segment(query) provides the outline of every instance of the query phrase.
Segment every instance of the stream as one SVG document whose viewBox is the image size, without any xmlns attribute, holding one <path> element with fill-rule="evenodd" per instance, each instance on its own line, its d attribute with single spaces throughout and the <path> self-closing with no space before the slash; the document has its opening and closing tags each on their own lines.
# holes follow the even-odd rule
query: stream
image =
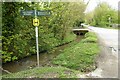
<svg viewBox="0 0 120 80">
<path fill-rule="evenodd" d="M 7 63 L 2 65 L 2 68 L 12 73 L 13 73 L 26 70 L 37 67 L 37 58 L 36 60 L 37 56 L 36 55 L 32 55 L 30 56 L 29 56 L 20 60 L 12 62 Z M 52 62 L 51 64 L 52 59 L 53 59 L 57 56 L 67 47 L 69 47 L 69 45 L 73 42 L 66 44 L 55 48 L 49 52 L 40 53 L 39 55 L 40 59 L 39 58 L 40 62 L 39 60 L 40 64 L 40 67 L 49 66 L 53 66 Z M 78 42 L 85 37 L 83 36 L 76 36 L 76 40 L 74 41 Z M 2 74 L 6 74 L 6 72 L 2 71 Z"/>
</svg>

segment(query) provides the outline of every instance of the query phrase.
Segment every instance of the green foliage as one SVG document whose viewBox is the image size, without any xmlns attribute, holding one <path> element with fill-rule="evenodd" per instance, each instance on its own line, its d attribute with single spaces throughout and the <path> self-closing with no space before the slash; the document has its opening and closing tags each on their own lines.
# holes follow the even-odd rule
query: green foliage
<svg viewBox="0 0 120 80">
<path fill-rule="evenodd" d="M 85 38 L 91 37 L 96 38 L 97 38 L 96 34 L 92 32 L 87 33 L 85 34 Z"/>
<path fill-rule="evenodd" d="M 99 3 L 97 7 L 96 6 L 95 10 L 86 14 L 86 22 L 91 25 L 102 27 L 109 27 L 113 24 L 117 24 L 118 22 L 118 11 L 111 8 L 106 2 L 101 2 L 103 3 Z"/>
<path fill-rule="evenodd" d="M 92 37 L 88 37 L 88 38 L 82 40 L 82 42 L 87 43 L 96 43 L 97 41 L 97 39 Z"/>
<path fill-rule="evenodd" d="M 95 33 L 91 32 L 85 34 L 85 39 L 84 39 L 80 42 L 87 43 L 96 43 L 97 41 L 97 35 L 96 37 Z"/>
<path fill-rule="evenodd" d="M 63 67 L 42 67 L 40 68 L 36 68 L 29 70 L 23 71 L 16 73 L 9 74 L 7 75 L 3 75 L 2 78 L 76 78 L 76 74 L 77 74 L 80 72 L 73 70 Z"/>
<path fill-rule="evenodd" d="M 3 62 L 12 61 L 34 54 L 36 54 L 35 29 L 35 27 L 33 27 L 32 22 L 33 17 L 29 16 L 21 16 L 20 14 L 20 10 L 32 10 L 36 8 L 38 10 L 51 10 L 51 16 L 38 17 L 40 20 L 40 26 L 38 26 L 39 30 L 39 48 L 40 52 L 43 51 L 47 51 L 54 47 L 71 41 L 75 39 L 75 35 L 71 32 L 71 30 L 76 20 L 83 19 L 84 17 L 85 4 L 81 1 L 80 3 L 66 3 L 58 2 L 60 3 L 51 2 L 50 5 L 46 2 L 37 3 L 33 2 L 26 3 L 24 2 L 15 2 L 11 3 L 7 2 L 8 3 L 2 3 L 2 21 L 3 19 L 2 28 L 2 49 L 3 51 L 2 56 Z M 81 7 L 81 9 L 78 8 Z M 13 54 L 10 54 L 11 53 Z"/>
<path fill-rule="evenodd" d="M 18 57 L 14 56 L 13 57 L 13 52 L 9 52 L 9 54 L 5 51 L 1 51 L 2 55 L 3 64 L 4 63 L 8 61 L 13 61 L 18 59 Z"/>
<path fill-rule="evenodd" d="M 87 72 L 92 70 L 95 69 L 95 56 L 99 53 L 99 49 L 98 44 L 94 42 L 89 42 L 89 40 L 86 44 L 86 42 L 82 42 L 82 41 L 76 44 L 77 45 L 72 45 L 64 50 L 64 51 L 53 60 L 53 64 L 64 66 L 69 68 L 74 69 L 80 70 L 84 72 Z M 82 40 L 85 41 L 88 37 L 88 36 L 92 38 L 94 38 L 95 34 L 94 36 L 93 33 L 87 33 L 86 36 L 86 38 Z M 95 38 L 96 40 L 96 37 Z"/>
<path fill-rule="evenodd" d="M 11 56 L 13 53 L 12 52 L 8 54 L 7 52 L 3 51 L 2 52 L 2 59 L 4 62 L 11 61 Z"/>
</svg>

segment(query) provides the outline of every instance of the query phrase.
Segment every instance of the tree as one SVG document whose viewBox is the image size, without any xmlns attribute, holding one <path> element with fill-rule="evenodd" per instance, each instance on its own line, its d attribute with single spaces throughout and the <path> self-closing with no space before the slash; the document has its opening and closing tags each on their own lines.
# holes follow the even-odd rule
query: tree
<svg viewBox="0 0 120 80">
<path fill-rule="evenodd" d="M 89 23 L 90 21 L 90 25 L 91 24 L 96 26 L 107 27 L 111 24 L 119 22 L 118 21 L 117 17 L 118 15 L 117 11 L 111 8 L 106 2 L 102 2 L 101 4 L 100 2 L 93 12 L 89 13 L 87 18 L 86 18 Z M 92 19 L 89 21 L 90 17 Z M 89 20 L 88 18 L 89 16 Z"/>
</svg>

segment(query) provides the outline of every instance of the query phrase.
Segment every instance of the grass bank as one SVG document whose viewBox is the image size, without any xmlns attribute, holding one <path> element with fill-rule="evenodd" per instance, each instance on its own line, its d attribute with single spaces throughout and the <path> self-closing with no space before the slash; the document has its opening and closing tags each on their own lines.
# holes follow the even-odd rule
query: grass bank
<svg viewBox="0 0 120 80">
<path fill-rule="evenodd" d="M 78 43 L 74 45 L 72 45 L 69 47 L 65 49 L 64 50 L 64 51 L 53 60 L 53 64 L 54 64 L 66 67 L 72 69 L 79 70 L 83 72 L 88 72 L 94 70 L 96 68 L 95 63 L 95 58 L 98 53 L 99 53 L 99 49 L 97 41 L 97 37 L 94 33 L 90 32 L 85 35 L 85 39 L 84 39 Z"/>
<path fill-rule="evenodd" d="M 76 71 L 68 68 L 57 66 L 59 67 L 46 67 L 36 68 L 24 71 L 19 72 L 12 74 L 7 75 L 3 75 L 2 78 L 76 78 L 76 74 L 80 73 L 78 72 L 80 71 Z"/>
<path fill-rule="evenodd" d="M 95 60 L 96 56 L 99 52 L 99 46 L 98 48 L 97 38 L 95 34 L 91 32 L 90 32 L 86 34 L 84 39 L 81 41 L 77 43 L 78 42 L 72 42 L 69 47 L 68 47 L 62 51 L 60 55 L 59 55 L 55 58 L 53 59 L 52 63 L 56 65 L 56 67 L 44 67 L 36 68 L 28 70 L 15 73 L 4 75 L 1 77 L 6 78 L 77 78 L 77 76 L 76 75 L 82 72 L 87 72 L 91 71 L 95 69 Z"/>
</svg>

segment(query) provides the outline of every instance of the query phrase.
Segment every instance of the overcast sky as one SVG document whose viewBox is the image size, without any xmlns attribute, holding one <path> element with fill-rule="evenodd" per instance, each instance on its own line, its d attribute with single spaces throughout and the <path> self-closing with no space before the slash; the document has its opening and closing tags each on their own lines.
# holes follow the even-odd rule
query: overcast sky
<svg viewBox="0 0 120 80">
<path fill-rule="evenodd" d="M 99 2 L 106 2 L 113 8 L 118 10 L 118 3 L 120 0 L 90 0 L 89 4 L 87 7 L 86 13 L 87 12 L 93 10 L 97 5 Z M 88 2 L 89 0 L 85 0 L 85 2 Z"/>
</svg>

